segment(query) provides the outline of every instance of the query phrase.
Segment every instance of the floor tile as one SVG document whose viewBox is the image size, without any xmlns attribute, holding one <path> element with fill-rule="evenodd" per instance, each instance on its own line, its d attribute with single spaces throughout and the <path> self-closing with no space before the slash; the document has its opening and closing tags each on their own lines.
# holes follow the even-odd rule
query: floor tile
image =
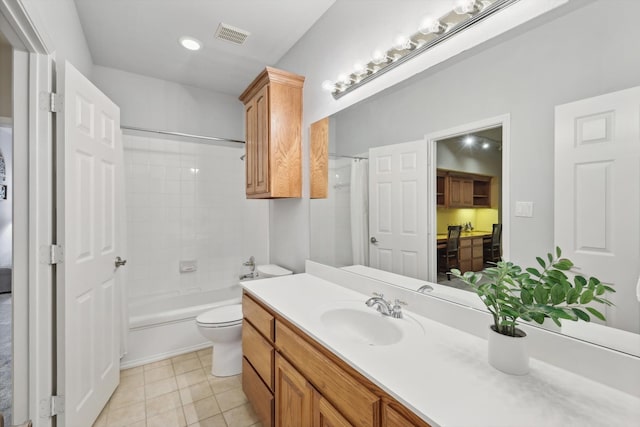
<svg viewBox="0 0 640 427">
<path fill-rule="evenodd" d="M 146 427 L 182 427 L 187 426 L 182 407 L 178 407 L 169 410 L 147 418 Z"/>
<path fill-rule="evenodd" d="M 220 409 L 214 397 L 209 397 L 183 406 L 184 413 L 187 423 L 190 424 L 209 418 L 220 413 Z"/>
<path fill-rule="evenodd" d="M 236 388 L 241 387 L 241 375 L 229 377 L 217 377 L 209 376 L 209 383 L 215 395 L 216 394 Z"/>
<path fill-rule="evenodd" d="M 147 399 L 153 398 L 161 395 L 175 391 L 178 389 L 175 377 L 171 377 L 157 382 L 145 385 L 145 395 Z"/>
<path fill-rule="evenodd" d="M 199 383 L 179 390 L 181 399 L 183 405 L 197 401 L 213 395 L 213 392 L 208 382 L 206 381 Z"/>
<path fill-rule="evenodd" d="M 154 398 L 148 399 L 146 401 L 146 412 L 148 418 L 159 414 L 175 408 L 181 408 L 182 404 L 179 393 L 175 390 L 174 392 L 163 394 Z"/>
<path fill-rule="evenodd" d="M 240 406 L 247 403 L 247 399 L 244 393 L 241 388 L 236 388 L 214 395 L 220 407 L 221 411 L 226 411 L 233 408 Z"/>
<path fill-rule="evenodd" d="M 223 413 L 224 418 L 227 423 L 228 427 L 249 427 L 253 425 L 259 421 L 258 418 L 250 404 L 247 404 L 237 407 Z"/>
<path fill-rule="evenodd" d="M 136 387 L 128 387 L 118 386 L 118 387 L 110 399 L 109 404 L 111 410 L 119 408 L 133 404 L 133 403 L 144 402 L 145 398 L 145 391 L 144 386 Z"/>
<path fill-rule="evenodd" d="M 172 365 L 161 366 L 156 368 L 144 371 L 144 384 L 150 384 L 164 379 L 173 377 L 175 374 Z"/>
<path fill-rule="evenodd" d="M 144 402 L 141 402 L 115 409 L 110 410 L 107 417 L 107 427 L 126 427 L 138 421 L 144 421 L 146 417 L 145 410 L 145 406 Z"/>
<path fill-rule="evenodd" d="M 192 371 L 202 368 L 201 362 L 197 357 L 192 359 L 188 359 L 183 361 L 173 363 L 173 367 L 176 375 L 177 375 Z"/>
<path fill-rule="evenodd" d="M 196 353 L 198 357 L 203 358 L 211 358 L 212 351 L 212 347 L 207 347 L 209 348 L 202 349 L 197 351 Z"/>
<path fill-rule="evenodd" d="M 157 368 L 162 366 L 171 365 L 171 359 L 165 359 L 158 361 L 147 364 L 143 366 L 144 370 L 148 370 Z"/>
<path fill-rule="evenodd" d="M 144 368 L 143 366 L 139 366 L 137 367 L 125 369 L 120 371 L 120 376 L 121 378 L 136 374 L 140 374 L 143 373 Z"/>
<path fill-rule="evenodd" d="M 120 386 L 127 387 L 137 387 L 145 385 L 143 373 L 141 371 L 140 373 L 136 373 L 123 377 L 120 378 Z"/>
<path fill-rule="evenodd" d="M 222 413 L 213 417 L 211 417 L 189 425 L 189 427 L 227 427 L 227 424 Z"/>
<path fill-rule="evenodd" d="M 190 352 L 192 353 L 181 354 L 183 355 L 176 356 L 170 359 L 172 363 L 175 363 L 190 359 L 197 358 L 198 357 L 196 352 Z"/>
<path fill-rule="evenodd" d="M 188 387 L 207 380 L 208 376 L 202 368 L 198 368 L 200 369 L 189 372 L 183 373 L 185 374 L 176 375 L 176 379 L 179 388 L 183 388 Z"/>
</svg>

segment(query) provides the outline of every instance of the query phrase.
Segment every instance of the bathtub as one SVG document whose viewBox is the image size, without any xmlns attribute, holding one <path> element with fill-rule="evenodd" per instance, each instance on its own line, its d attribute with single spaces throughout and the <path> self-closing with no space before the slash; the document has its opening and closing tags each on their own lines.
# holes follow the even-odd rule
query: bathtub
<svg viewBox="0 0 640 427">
<path fill-rule="evenodd" d="M 130 301 L 129 306 L 129 325 L 128 348 L 127 354 L 121 359 L 121 369 L 129 368 L 160 360 L 177 355 L 197 350 L 211 346 L 211 342 L 200 335 L 195 322 L 195 318 L 202 313 L 218 306 L 241 302 L 242 288 L 237 285 L 225 289 L 185 294 L 172 294 L 151 297 Z"/>
</svg>

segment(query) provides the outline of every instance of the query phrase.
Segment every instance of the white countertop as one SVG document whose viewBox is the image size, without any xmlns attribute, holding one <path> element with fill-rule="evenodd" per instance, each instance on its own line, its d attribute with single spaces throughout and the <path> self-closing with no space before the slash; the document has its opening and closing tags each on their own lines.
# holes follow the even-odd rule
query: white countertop
<svg viewBox="0 0 640 427">
<path fill-rule="evenodd" d="M 280 315 L 293 323 L 433 426 L 450 427 L 489 426 L 493 427 L 548 426 L 640 426 L 640 399 L 620 391 L 531 358 L 531 373 L 525 376 L 511 376 L 497 371 L 487 363 L 486 341 L 475 336 L 447 326 L 411 312 L 410 305 L 404 311 L 421 325 L 425 333 L 418 338 L 387 346 L 368 346 L 339 339 L 325 329 L 319 318 L 320 308 L 334 301 L 360 300 L 364 303 L 368 296 L 308 274 L 288 276 L 241 283 L 245 289 Z M 576 363 L 580 363 L 580 354 L 575 354 Z"/>
</svg>

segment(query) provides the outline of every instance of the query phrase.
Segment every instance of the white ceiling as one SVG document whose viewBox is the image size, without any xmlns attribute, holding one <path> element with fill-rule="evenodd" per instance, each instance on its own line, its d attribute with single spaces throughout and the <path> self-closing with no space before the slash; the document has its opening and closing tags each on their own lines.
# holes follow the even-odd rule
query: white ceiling
<svg viewBox="0 0 640 427">
<path fill-rule="evenodd" d="M 274 65 L 306 32 L 336 0 L 75 0 L 81 23 L 95 64 L 230 94 L 238 96 L 266 65 Z M 251 33 L 245 43 L 240 46 L 213 38 L 220 21 Z M 185 35 L 194 37 L 203 42 L 203 49 L 196 52 L 187 51 L 178 44 L 178 38 Z"/>
</svg>

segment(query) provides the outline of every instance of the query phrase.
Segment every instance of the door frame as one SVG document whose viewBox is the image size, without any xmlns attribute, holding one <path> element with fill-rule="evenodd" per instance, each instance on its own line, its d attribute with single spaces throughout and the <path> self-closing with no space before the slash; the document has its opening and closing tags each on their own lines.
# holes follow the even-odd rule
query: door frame
<svg viewBox="0 0 640 427">
<path fill-rule="evenodd" d="M 13 422 L 17 423 L 31 419 L 36 427 L 50 427 L 53 419 L 48 415 L 49 401 L 55 387 L 53 376 L 53 269 L 46 261 L 48 248 L 53 238 L 53 161 L 52 114 L 41 108 L 40 94 L 52 91 L 52 62 L 51 51 L 33 19 L 37 14 L 29 13 L 29 5 L 19 0 L 0 0 L 0 29 L 14 48 L 13 62 L 13 126 L 14 164 L 13 275 L 12 282 L 25 286 L 12 286 L 13 296 L 13 352 L 20 356 L 13 359 Z"/>
<path fill-rule="evenodd" d="M 430 201 L 427 208 L 428 214 L 428 236 L 429 240 L 428 251 L 428 280 L 437 284 L 437 246 L 436 237 L 437 233 L 436 178 L 437 166 L 436 143 L 441 140 L 500 126 L 502 127 L 502 177 L 501 181 L 502 205 L 502 246 L 503 258 L 509 259 L 510 251 L 510 224 L 511 218 L 510 189 L 510 114 L 506 114 L 459 125 L 451 128 L 430 133 L 425 135 L 428 152 L 428 197 Z"/>
</svg>

